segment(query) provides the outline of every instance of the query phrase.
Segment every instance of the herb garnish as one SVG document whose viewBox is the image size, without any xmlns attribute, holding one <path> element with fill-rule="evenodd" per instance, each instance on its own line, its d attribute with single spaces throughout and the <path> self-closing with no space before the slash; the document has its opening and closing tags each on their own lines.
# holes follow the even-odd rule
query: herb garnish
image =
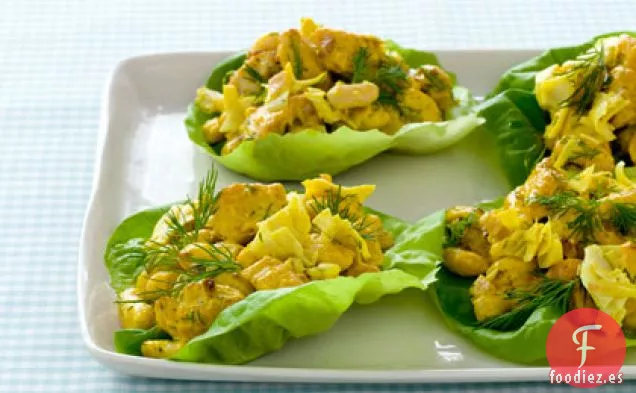
<svg viewBox="0 0 636 393">
<path fill-rule="evenodd" d="M 365 78 L 367 71 L 368 49 L 365 47 L 360 47 L 356 53 L 353 58 L 353 74 L 351 79 L 351 83 L 357 83 L 362 82 Z"/>
<path fill-rule="evenodd" d="M 170 236 L 167 244 L 160 244 L 149 239 L 140 250 L 144 257 L 144 268 L 146 272 L 151 273 L 157 270 L 178 272 L 179 276 L 170 289 L 144 292 L 138 293 L 144 300 L 122 301 L 117 302 L 149 302 L 163 296 L 176 296 L 189 284 L 207 278 L 214 277 L 224 272 L 232 272 L 240 270 L 240 265 L 236 263 L 230 251 L 224 248 L 209 244 L 204 247 L 196 243 L 200 233 L 206 226 L 210 218 L 215 212 L 217 199 L 215 195 L 215 189 L 217 178 L 217 172 L 213 168 L 199 184 L 197 198 L 193 200 L 189 196 L 184 204 L 185 208 L 171 209 L 166 215 L 168 229 Z M 190 258 L 191 268 L 183 269 L 179 263 L 179 254 L 184 247 L 193 243 L 207 254 L 206 258 Z M 191 216 L 184 225 L 186 219 L 183 210 L 187 211 Z"/>
<path fill-rule="evenodd" d="M 517 300 L 513 310 L 482 322 L 478 323 L 479 327 L 503 331 L 515 330 L 521 327 L 535 310 L 547 306 L 554 306 L 562 313 L 567 312 L 571 295 L 577 280 L 566 282 L 545 278 L 533 289 L 529 291 L 517 289 L 512 289 L 505 294 L 505 298 L 509 300 Z"/>
<path fill-rule="evenodd" d="M 573 77 L 575 86 L 574 92 L 568 97 L 560 103 L 561 107 L 572 107 L 577 115 L 582 115 L 590 109 L 597 93 L 608 86 L 612 82 L 605 59 L 604 48 L 601 44 L 599 48 L 593 47 L 586 53 L 575 60 L 571 68 L 555 75 Z"/>
<path fill-rule="evenodd" d="M 332 189 L 326 191 L 324 195 L 318 198 L 314 196 L 312 200 L 311 208 L 316 215 L 327 208 L 333 215 L 337 215 L 351 223 L 353 228 L 366 240 L 373 240 L 377 235 L 372 227 L 373 223 L 368 219 L 368 215 L 363 212 L 359 213 L 354 210 L 354 203 L 357 203 L 354 195 L 342 195 L 342 188 L 339 184 L 336 192 Z"/>
<path fill-rule="evenodd" d="M 636 229 L 636 203 L 614 203 L 611 210 L 610 215 L 610 221 L 617 229 L 622 235 L 627 235 Z"/>
<path fill-rule="evenodd" d="M 399 64 L 383 63 L 374 73 L 368 68 L 369 52 L 367 47 L 360 47 L 352 59 L 353 69 L 351 83 L 358 83 L 367 80 L 375 84 L 379 87 L 379 94 L 377 102 L 386 105 L 393 106 L 400 110 L 398 103 L 397 96 L 401 93 L 408 78 L 407 73 L 401 68 Z"/>
<path fill-rule="evenodd" d="M 195 243 L 198 248 L 206 253 L 209 258 L 189 258 L 193 264 L 190 269 L 176 269 L 181 273 L 170 289 L 140 292 L 139 295 L 144 298 L 151 300 L 166 296 L 174 297 L 181 293 L 184 288 L 188 285 L 207 278 L 213 278 L 224 272 L 235 272 L 240 270 L 240 265 L 236 263 L 230 251 L 223 247 L 218 247 L 214 245 L 210 244 L 205 247 Z"/>
<path fill-rule="evenodd" d="M 217 171 L 214 169 L 207 173 L 206 177 L 199 183 L 197 196 L 198 197 L 194 200 L 188 196 L 184 204 L 191 211 L 193 224 L 192 229 L 182 224 L 183 214 L 180 209 L 171 210 L 167 215 L 168 221 L 168 226 L 175 238 L 172 243 L 178 246 L 182 247 L 193 242 L 197 239 L 199 232 L 204 229 L 210 218 L 214 213 L 216 209 L 216 199 L 215 190 L 217 178 Z"/>
<path fill-rule="evenodd" d="M 576 215 L 574 219 L 568 222 L 568 228 L 575 234 L 579 234 L 584 242 L 589 243 L 595 241 L 595 232 L 602 229 L 604 218 L 608 220 L 621 234 L 628 235 L 636 226 L 636 203 L 627 203 L 612 201 L 604 201 L 592 199 L 585 199 L 578 196 L 574 192 L 568 191 L 555 194 L 551 196 L 538 196 L 531 199 L 528 203 L 536 203 L 545 207 L 558 218 L 569 212 L 574 212 Z M 602 214 L 600 207 L 609 204 L 609 218 Z"/>
<path fill-rule="evenodd" d="M 562 216 L 569 212 L 574 212 L 576 215 L 574 219 L 568 222 L 567 226 L 571 230 L 573 235 L 578 234 L 584 242 L 593 242 L 595 239 L 595 231 L 602 228 L 602 222 L 598 210 L 599 202 L 595 200 L 590 200 L 579 197 L 576 193 L 569 191 L 565 191 L 549 196 L 545 196 L 541 195 L 533 197 L 529 202 L 538 204 L 545 207 L 557 218 Z"/>
<path fill-rule="evenodd" d="M 388 91 L 396 95 L 402 91 L 404 82 L 407 80 L 408 76 L 404 70 L 398 65 L 393 65 L 385 64 L 379 68 L 376 74 L 376 80 L 381 89 Z"/>
<path fill-rule="evenodd" d="M 477 222 L 477 216 L 474 211 L 466 216 L 446 225 L 445 230 L 445 240 L 443 246 L 444 248 L 458 246 L 461 242 L 464 234 L 467 229 L 472 226 Z"/>
</svg>

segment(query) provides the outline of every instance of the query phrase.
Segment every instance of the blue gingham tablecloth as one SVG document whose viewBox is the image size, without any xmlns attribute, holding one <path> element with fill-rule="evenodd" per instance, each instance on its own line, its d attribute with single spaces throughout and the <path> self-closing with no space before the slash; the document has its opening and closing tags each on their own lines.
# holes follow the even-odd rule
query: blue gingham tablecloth
<svg viewBox="0 0 636 393">
<path fill-rule="evenodd" d="M 192 392 L 207 391 L 230 392 L 356 392 L 360 391 L 515 392 L 571 391 L 568 387 L 543 384 L 343 385 L 207 383 L 153 380 L 123 376 L 107 370 L 89 357 L 80 339 L 75 295 L 76 259 L 81 222 L 91 186 L 101 89 L 108 73 L 117 61 L 129 56 L 160 51 L 215 50 L 244 48 L 261 33 L 295 26 L 300 16 L 310 16 L 330 26 L 374 33 L 408 45 L 430 48 L 540 48 L 580 42 L 598 33 L 636 28 L 636 5 L 633 0 L 613 1 L 574 0 L 504 1 L 329 1 L 278 0 L 274 1 L 139 0 L 88 1 L 74 0 L 1 0 L 0 9 L 0 285 L 0 392 Z M 633 392 L 636 382 L 599 389 L 609 392 Z"/>
</svg>

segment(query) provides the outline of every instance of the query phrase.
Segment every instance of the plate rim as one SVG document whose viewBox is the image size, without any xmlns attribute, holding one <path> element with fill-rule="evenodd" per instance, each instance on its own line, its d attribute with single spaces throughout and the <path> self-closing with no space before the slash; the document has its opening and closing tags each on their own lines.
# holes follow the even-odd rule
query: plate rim
<svg viewBox="0 0 636 393">
<path fill-rule="evenodd" d="M 115 80 L 129 68 L 145 62 L 159 62 L 174 58 L 191 57 L 227 56 L 237 51 L 222 50 L 218 51 L 190 51 L 156 52 L 136 55 L 122 59 L 109 72 L 102 89 L 99 124 L 92 177 L 92 184 L 82 224 L 79 242 L 76 292 L 80 330 L 83 342 L 91 356 L 106 367 L 129 375 L 155 378 L 187 380 L 271 382 L 350 383 L 448 383 L 548 381 L 549 367 L 464 368 L 448 369 L 347 369 L 268 367 L 263 366 L 206 364 L 169 361 L 122 354 L 102 348 L 94 341 L 89 332 L 86 308 L 87 284 L 83 276 L 88 269 L 86 237 L 92 220 L 98 209 L 96 201 L 104 182 L 105 170 L 106 147 L 110 137 L 111 107 Z M 545 49 L 519 48 L 502 49 L 494 48 L 472 48 L 468 49 L 427 49 L 441 55 L 485 54 L 506 52 L 533 56 Z M 621 370 L 626 379 L 636 379 L 636 365 L 624 365 Z M 506 379 L 501 379 L 502 371 Z"/>
</svg>

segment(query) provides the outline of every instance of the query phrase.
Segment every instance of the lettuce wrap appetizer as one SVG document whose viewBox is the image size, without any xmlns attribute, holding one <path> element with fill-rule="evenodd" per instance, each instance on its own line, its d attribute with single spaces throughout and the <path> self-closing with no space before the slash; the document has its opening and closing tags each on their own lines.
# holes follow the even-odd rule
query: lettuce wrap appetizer
<svg viewBox="0 0 636 393">
<path fill-rule="evenodd" d="M 434 276 L 435 262 L 441 255 L 441 244 L 430 241 L 443 233 L 443 213 L 437 214 L 413 225 L 365 208 L 362 203 L 375 190 L 373 185 L 346 187 L 333 184 L 329 175 L 303 181 L 305 193 L 287 192 L 281 184 L 233 184 L 215 193 L 215 177 L 213 173 L 201 183 L 197 198 L 165 207 L 143 211 L 128 218 L 116 229 L 107 246 L 105 260 L 117 298 L 121 328 L 114 336 L 116 350 L 121 353 L 184 361 L 230 364 L 241 364 L 281 348 L 287 340 L 324 332 L 354 303 L 369 304 L 385 295 L 397 293 L 407 288 L 425 289 Z"/>
<path fill-rule="evenodd" d="M 445 148 L 457 142 L 484 121 L 471 111 L 472 98 L 466 89 L 455 86 L 453 75 L 442 69 L 433 54 L 404 48 L 373 36 L 356 34 L 322 27 L 310 19 L 302 19 L 300 29 L 293 29 L 280 33 L 270 33 L 259 38 L 247 52 L 239 54 L 216 66 L 204 87 L 198 89 L 185 122 L 191 140 L 203 148 L 221 165 L 259 180 L 302 180 L 322 173 L 337 174 L 386 150 L 412 154 L 428 154 Z"/>
<path fill-rule="evenodd" d="M 570 309 L 595 308 L 610 314 L 621 326 L 628 337 L 636 330 L 636 182 L 627 176 L 626 167 L 636 163 L 636 38 L 623 34 L 601 38 L 576 48 L 556 49 L 511 70 L 504 77 L 492 97 L 480 107 L 487 120 L 486 127 L 496 136 L 511 182 L 518 186 L 495 206 L 455 207 L 447 210 L 442 269 L 437 276 L 434 295 L 450 325 L 488 352 L 508 360 L 531 364 L 544 362 L 546 337 L 555 320 Z M 636 341 L 628 339 L 628 345 L 634 345 Z"/>
</svg>

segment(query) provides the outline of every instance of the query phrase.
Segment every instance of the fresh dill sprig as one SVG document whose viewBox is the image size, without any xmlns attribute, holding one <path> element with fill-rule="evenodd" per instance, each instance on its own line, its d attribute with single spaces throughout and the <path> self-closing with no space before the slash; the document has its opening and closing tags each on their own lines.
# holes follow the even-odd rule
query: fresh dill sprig
<svg viewBox="0 0 636 393">
<path fill-rule="evenodd" d="M 335 192 L 333 189 L 327 190 L 323 196 L 319 197 L 313 197 L 311 207 L 314 213 L 317 214 L 326 209 L 330 211 L 332 215 L 338 215 L 343 219 L 349 221 L 354 229 L 366 240 L 373 240 L 377 235 L 373 229 L 373 224 L 369 219 L 367 214 L 363 213 L 359 213 L 354 210 L 355 195 L 342 195 L 342 188 L 339 184 Z"/>
<path fill-rule="evenodd" d="M 247 73 L 253 79 L 260 84 L 265 83 L 266 81 L 260 73 L 255 69 L 249 65 L 245 63 L 245 69 Z"/>
<path fill-rule="evenodd" d="M 167 214 L 167 224 L 173 239 L 171 243 L 181 248 L 188 244 L 193 243 L 197 238 L 200 231 L 205 228 L 210 218 L 214 214 L 216 207 L 216 201 L 215 190 L 217 178 L 217 171 L 214 169 L 207 173 L 206 177 L 199 183 L 197 196 L 194 200 L 188 196 L 184 205 L 187 206 L 187 209 L 171 209 Z M 188 216 L 186 217 L 183 210 L 192 215 L 191 224 Z"/>
<path fill-rule="evenodd" d="M 313 203 L 311 206 L 316 214 L 326 209 L 330 210 L 331 214 L 336 215 L 341 214 L 341 207 L 344 203 L 348 203 L 350 199 L 354 197 L 353 195 L 342 195 L 342 186 L 338 184 L 337 191 L 334 192 L 332 189 L 327 190 L 323 196 L 319 197 L 313 196 L 312 199 Z M 344 217 L 341 215 L 342 218 L 346 218 Z"/>
<path fill-rule="evenodd" d="M 218 247 L 212 244 L 204 246 L 196 244 L 196 246 L 207 254 L 207 258 L 191 258 L 188 260 L 192 263 L 192 267 L 188 269 L 181 268 L 178 264 L 177 255 L 172 259 L 162 258 L 169 263 L 167 267 L 165 265 L 161 266 L 161 271 L 177 271 L 179 274 L 178 278 L 171 284 L 170 288 L 148 291 L 139 292 L 140 300 L 118 300 L 117 303 L 126 303 L 151 302 L 161 297 L 175 297 L 179 295 L 187 285 L 209 278 L 213 278 L 224 272 L 234 272 L 239 271 L 241 267 L 234 259 L 230 251 L 223 247 Z"/>
<path fill-rule="evenodd" d="M 380 90 L 377 101 L 378 103 L 394 107 L 400 114 L 403 114 L 405 108 L 402 108 L 399 104 L 397 97 L 402 91 L 408 76 L 404 70 L 398 65 L 393 65 L 385 64 L 378 69 L 375 76 L 374 81 L 378 86 Z"/>
<path fill-rule="evenodd" d="M 400 110 L 398 103 L 397 97 L 403 89 L 408 76 L 399 64 L 387 63 L 381 65 L 375 71 L 369 70 L 369 50 L 365 47 L 360 47 L 352 58 L 353 68 L 351 83 L 358 83 L 368 79 L 379 87 L 379 95 L 376 101 L 381 104 L 392 106 Z"/>
<path fill-rule="evenodd" d="M 557 218 L 562 216 L 569 212 L 575 213 L 575 218 L 568 222 L 568 227 L 573 234 L 578 234 L 584 242 L 592 242 L 595 238 L 595 232 L 602 228 L 602 221 L 598 211 L 599 202 L 592 199 L 590 200 L 582 198 L 573 192 L 567 191 L 560 192 L 550 196 L 539 195 L 529 200 L 529 203 L 535 203 L 545 207 Z"/>
<path fill-rule="evenodd" d="M 375 78 L 381 89 L 387 90 L 391 92 L 395 95 L 399 94 L 402 91 L 404 83 L 408 77 L 407 73 L 398 65 L 391 65 L 387 64 L 380 67 L 377 71 Z"/>
<path fill-rule="evenodd" d="M 367 62 L 369 53 L 367 47 L 360 47 L 353 57 L 353 72 L 351 80 L 351 83 L 357 83 L 362 82 L 367 74 Z"/>
<path fill-rule="evenodd" d="M 379 93 L 378 99 L 375 101 L 381 104 L 395 107 L 401 114 L 403 108 L 400 108 L 396 95 L 393 94 L 385 90 L 381 89 Z"/>
<path fill-rule="evenodd" d="M 445 235 L 444 248 L 458 246 L 461 242 L 464 234 L 467 229 L 472 226 L 477 222 L 477 216 L 475 212 L 471 212 L 465 217 L 464 217 L 446 225 L 445 230 Z"/>
<path fill-rule="evenodd" d="M 562 313 L 567 312 L 572 292 L 577 280 L 566 282 L 544 278 L 536 287 L 529 291 L 515 289 L 508 291 L 505 295 L 506 299 L 516 301 L 514 308 L 508 312 L 479 323 L 476 326 L 501 331 L 508 331 L 517 329 L 523 325 L 534 311 L 542 307 L 549 306 L 554 306 Z"/>
<path fill-rule="evenodd" d="M 154 271 L 160 270 L 165 271 L 177 271 L 181 269 L 178 263 L 178 255 L 180 250 L 177 245 L 171 244 L 160 244 L 150 240 L 144 245 L 145 255 L 145 259 L 144 268 L 148 274 Z"/>
<path fill-rule="evenodd" d="M 217 178 L 217 170 L 211 170 L 199 184 L 197 196 L 194 200 L 188 197 L 185 203 L 186 208 L 171 209 L 165 215 L 170 236 L 167 244 L 161 244 L 151 240 L 147 240 L 142 248 L 144 268 L 149 274 L 155 271 L 173 271 L 180 274 L 170 289 L 140 292 L 141 301 L 121 301 L 125 302 L 149 302 L 163 296 L 176 296 L 189 284 L 207 278 L 214 277 L 224 272 L 232 272 L 240 270 L 240 266 L 234 259 L 230 251 L 223 247 L 218 247 L 213 244 L 206 244 L 205 247 L 197 243 L 199 232 L 205 228 L 210 218 L 216 210 L 216 199 L 215 190 Z M 186 245 L 194 244 L 208 255 L 204 258 L 189 258 L 190 268 L 184 269 L 179 262 L 180 252 Z"/>
<path fill-rule="evenodd" d="M 597 93 L 608 86 L 612 82 L 605 59 L 604 48 L 601 44 L 599 48 L 595 47 L 591 48 L 588 52 L 575 60 L 571 68 L 555 75 L 573 77 L 574 79 L 575 88 L 572 94 L 560 103 L 561 107 L 572 107 L 577 115 L 582 115 L 590 109 Z"/>
<path fill-rule="evenodd" d="M 621 190 L 617 187 L 609 184 L 606 184 L 598 183 L 595 188 L 589 191 L 589 194 L 590 198 L 595 199 L 597 200 L 607 196 L 608 195 L 615 192 L 619 192 Z"/>
<path fill-rule="evenodd" d="M 623 235 L 629 235 L 631 232 L 636 230 L 636 203 L 614 203 L 610 212 L 610 221 L 615 228 Z"/>
<path fill-rule="evenodd" d="M 573 192 L 566 191 L 555 194 L 551 196 L 538 196 L 531 199 L 528 203 L 535 203 L 546 207 L 555 217 L 559 217 L 569 212 L 575 213 L 575 218 L 568 222 L 568 228 L 575 234 L 579 234 L 584 242 L 593 242 L 595 239 L 595 232 L 603 228 L 603 221 L 608 222 L 612 225 L 623 235 L 628 235 L 636 229 L 636 203 L 626 203 L 614 201 L 604 201 L 593 199 L 585 199 L 578 196 Z M 601 205 L 608 205 L 609 217 L 601 212 Z M 600 190 L 596 192 L 604 192 L 608 190 Z"/>
</svg>

